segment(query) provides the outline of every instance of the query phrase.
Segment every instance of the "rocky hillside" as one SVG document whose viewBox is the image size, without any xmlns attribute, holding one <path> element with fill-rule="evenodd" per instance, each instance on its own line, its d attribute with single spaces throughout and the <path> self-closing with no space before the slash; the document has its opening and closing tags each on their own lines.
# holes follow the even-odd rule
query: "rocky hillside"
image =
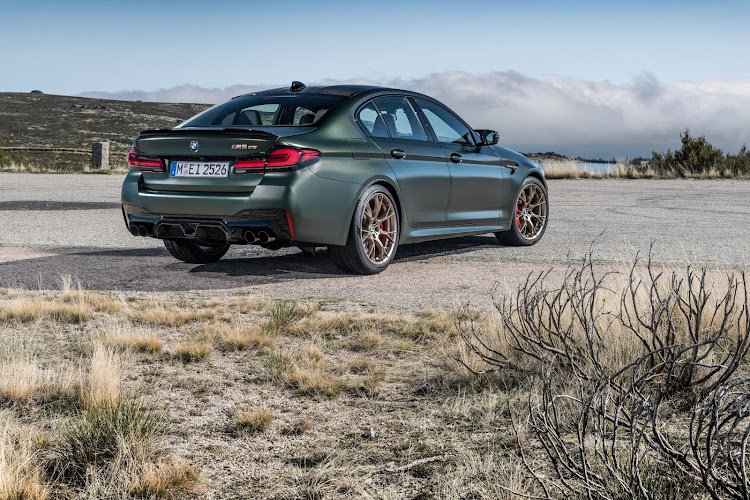
<svg viewBox="0 0 750 500">
<path fill-rule="evenodd" d="M 127 153 L 134 138 L 141 130 L 155 128 L 169 128 L 205 109 L 209 105 L 106 100 L 35 93 L 0 93 L 0 148 L 52 148 L 90 151 L 92 141 L 107 141 L 111 143 L 111 162 L 114 167 L 124 167 Z M 89 155 L 66 152 L 41 152 L 10 150 L 3 155 L 7 164 L 10 157 L 17 162 L 35 164 L 42 168 L 61 171 L 73 171 L 81 169 L 89 163 Z"/>
</svg>

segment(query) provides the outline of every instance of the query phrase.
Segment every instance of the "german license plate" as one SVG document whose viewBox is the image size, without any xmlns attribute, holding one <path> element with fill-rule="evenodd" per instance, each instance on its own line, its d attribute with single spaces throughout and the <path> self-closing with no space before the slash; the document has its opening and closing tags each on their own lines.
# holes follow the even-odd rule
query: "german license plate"
<svg viewBox="0 0 750 500">
<path fill-rule="evenodd" d="M 172 161 L 170 169 L 170 177 L 227 177 L 229 169 L 229 162 L 194 162 Z"/>
</svg>

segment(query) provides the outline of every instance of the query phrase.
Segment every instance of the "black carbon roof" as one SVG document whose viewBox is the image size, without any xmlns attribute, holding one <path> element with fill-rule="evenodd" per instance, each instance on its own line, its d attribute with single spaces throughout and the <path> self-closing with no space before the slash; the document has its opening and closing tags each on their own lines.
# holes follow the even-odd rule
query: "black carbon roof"
<svg viewBox="0 0 750 500">
<path fill-rule="evenodd" d="M 346 97 L 351 97 L 370 90 L 382 88 L 381 87 L 368 85 L 335 85 L 331 86 L 319 86 L 307 87 L 298 94 L 309 94 L 330 95 Z M 257 95 L 275 95 L 289 93 L 289 94 L 293 93 L 287 88 L 278 88 L 251 93 Z"/>
</svg>

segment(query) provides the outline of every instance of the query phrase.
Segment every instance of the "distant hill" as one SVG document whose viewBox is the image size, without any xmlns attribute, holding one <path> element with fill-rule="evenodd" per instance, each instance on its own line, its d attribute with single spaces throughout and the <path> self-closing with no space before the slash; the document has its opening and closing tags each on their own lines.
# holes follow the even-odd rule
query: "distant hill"
<svg viewBox="0 0 750 500">
<path fill-rule="evenodd" d="M 126 169 L 127 155 L 134 139 L 142 129 L 171 128 L 210 106 L 206 104 L 145 102 L 51 95 L 35 91 L 30 93 L 0 93 L 0 150 L 4 148 L 48 148 L 90 151 L 92 141 L 110 141 L 110 163 L 114 168 Z M 34 166 L 38 169 L 57 171 L 81 171 L 90 164 L 90 155 L 68 151 L 23 151 L 13 150 L 4 154 L 0 151 L 0 168 L 7 167 L 9 159 Z M 550 160 L 569 159 L 554 152 L 528 154 L 534 160 Z M 607 161 L 577 158 L 576 161 Z"/>
<path fill-rule="evenodd" d="M 111 150 L 110 161 L 115 167 L 124 168 L 126 164 L 126 156 L 134 139 L 142 129 L 169 128 L 207 108 L 207 104 L 189 104 L 123 101 L 52 95 L 37 93 L 0 93 L 0 149 L 18 147 L 75 149 L 90 150 L 92 141 L 109 141 Z M 54 170 L 70 171 L 79 170 L 90 163 L 89 157 L 81 154 L 15 151 L 11 155 L 20 161 L 45 165 Z"/>
</svg>

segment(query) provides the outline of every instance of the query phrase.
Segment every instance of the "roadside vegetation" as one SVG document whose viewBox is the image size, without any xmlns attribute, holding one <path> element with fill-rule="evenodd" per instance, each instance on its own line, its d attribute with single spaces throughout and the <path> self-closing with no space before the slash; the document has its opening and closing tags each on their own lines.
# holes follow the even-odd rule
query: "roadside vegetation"
<svg viewBox="0 0 750 500">
<path fill-rule="evenodd" d="M 599 270 L 590 257 L 568 269 L 561 282 L 550 282 L 546 273 L 532 274 L 514 295 L 495 298 L 498 322 L 488 327 L 464 320 L 457 325 L 465 350 L 458 359 L 462 367 L 477 378 L 487 376 L 528 387 L 526 405 L 509 408 L 517 453 L 528 482 L 522 496 L 530 489 L 543 498 L 664 499 L 701 498 L 749 498 L 750 481 L 745 471 L 750 461 L 746 448 L 750 427 L 750 380 L 747 357 L 750 346 L 750 313 L 747 274 L 731 270 L 712 275 L 707 268 L 658 269 L 647 260 L 636 259 L 629 271 L 615 273 Z"/>
<path fill-rule="evenodd" d="M 750 179 L 750 152 L 744 144 L 736 155 L 726 154 L 708 142 L 704 136 L 691 136 L 688 129 L 680 135 L 682 145 L 679 150 L 664 153 L 652 152 L 652 159 L 623 159 L 611 164 L 609 168 L 602 170 L 587 169 L 586 164 L 574 159 L 548 155 L 532 156 L 545 170 L 546 177 L 550 179 L 582 179 L 627 178 L 631 179 L 682 178 L 707 179 Z"/>
<path fill-rule="evenodd" d="M 653 158 L 649 165 L 659 176 L 688 177 L 724 177 L 728 178 L 737 177 L 750 178 L 750 152 L 744 144 L 736 155 L 727 154 L 709 143 L 704 136 L 696 137 L 691 135 L 687 129 L 680 135 L 682 145 L 680 149 L 673 152 L 669 150 L 664 154 L 653 152 Z"/>
<path fill-rule="evenodd" d="M 494 297 L 496 308 L 477 312 L 469 308 L 401 314 L 344 301 L 271 300 L 244 292 L 149 294 L 93 292 L 64 277 L 59 290 L 0 289 L 0 499 L 89 498 L 410 498 L 484 499 L 507 498 L 628 498 L 691 499 L 747 496 L 748 483 L 741 472 L 747 461 L 741 438 L 750 426 L 747 408 L 750 327 L 745 274 L 738 270 L 662 269 L 639 259 L 633 266 L 602 271 L 589 258 L 561 272 L 534 274 L 512 294 Z"/>
</svg>

